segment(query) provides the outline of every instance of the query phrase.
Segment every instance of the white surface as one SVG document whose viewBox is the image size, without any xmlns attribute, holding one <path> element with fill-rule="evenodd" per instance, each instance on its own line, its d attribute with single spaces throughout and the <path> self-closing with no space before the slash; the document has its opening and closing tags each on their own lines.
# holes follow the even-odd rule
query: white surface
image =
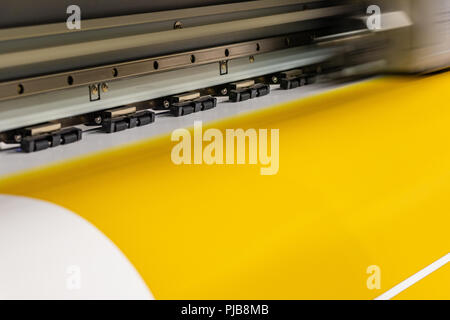
<svg viewBox="0 0 450 320">
<path fill-rule="evenodd" d="M 153 299 L 144 282 L 133 266 L 116 246 L 95 227 L 77 215 L 65 209 L 46 202 L 25 198 L 0 195 L 0 299 L 140 299 Z"/>
</svg>

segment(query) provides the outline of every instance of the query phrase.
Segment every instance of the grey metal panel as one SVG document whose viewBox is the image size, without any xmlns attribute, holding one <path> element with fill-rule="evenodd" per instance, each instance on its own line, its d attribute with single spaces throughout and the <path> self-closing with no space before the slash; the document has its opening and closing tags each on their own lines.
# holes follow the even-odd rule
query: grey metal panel
<svg viewBox="0 0 450 320">
<path fill-rule="evenodd" d="M 59 40 L 51 37 L 31 39 L 26 39 L 19 43 L 5 41 L 0 44 L 0 50 L 4 53 L 0 54 L 0 81 L 4 81 L 69 70 L 113 63 L 129 60 L 203 48 L 275 36 L 323 27 L 323 19 L 348 12 L 349 6 L 340 6 L 268 15 L 261 17 L 194 26 L 179 30 L 152 32 L 124 34 L 117 32 L 114 37 L 103 34 L 109 30 L 99 30 L 97 35 L 81 31 L 80 38 L 71 40 L 71 34 L 64 35 Z M 255 1 L 251 3 L 261 3 L 266 1 Z"/>
<path fill-rule="evenodd" d="M 82 37 L 86 37 L 89 32 L 102 30 L 102 36 L 105 37 L 121 35 L 125 32 L 130 34 L 146 33 L 170 30 L 174 28 L 174 21 L 181 21 L 184 28 L 202 25 L 262 16 L 274 14 L 285 13 L 306 9 L 306 5 L 310 9 L 334 5 L 336 5 L 323 0 L 260 0 L 256 1 L 251 1 L 235 4 L 230 4 L 211 6 L 156 12 L 145 13 L 130 15 L 109 17 L 96 19 L 87 19 L 82 15 L 82 19 L 81 30 L 69 30 L 64 22 L 12 28 L 0 29 L 0 42 L 24 39 L 30 40 L 34 38 L 60 35 L 64 35 L 64 41 L 71 41 L 68 36 L 83 35 Z M 8 42 L 8 48 L 14 43 Z M 1 50 L 8 49 L 2 46 Z M 105 32 L 106 29 L 111 32 Z M 46 44 L 49 39 L 46 38 Z"/>
<path fill-rule="evenodd" d="M 225 4 L 229 3 L 244 2 L 243 0 L 133 0 L 129 1 L 119 0 L 79 0 L 75 1 L 71 0 L 0 0 L 0 28 L 64 22 L 67 18 L 66 10 L 69 5 L 77 5 L 82 8 L 83 18 L 88 19 L 135 14 L 141 13 L 180 9 L 203 6 Z"/>
</svg>

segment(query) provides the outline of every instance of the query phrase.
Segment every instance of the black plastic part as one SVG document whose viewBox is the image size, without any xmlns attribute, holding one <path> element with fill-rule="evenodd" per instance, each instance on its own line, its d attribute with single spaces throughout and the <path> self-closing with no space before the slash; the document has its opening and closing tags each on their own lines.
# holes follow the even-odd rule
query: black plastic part
<svg viewBox="0 0 450 320">
<path fill-rule="evenodd" d="M 217 105 L 217 99 L 211 96 L 204 96 L 197 99 L 190 101 L 183 102 L 177 103 L 173 103 L 170 107 L 170 111 L 173 116 L 178 117 L 185 116 L 190 114 L 208 110 L 215 108 Z"/>
<path fill-rule="evenodd" d="M 105 119 L 102 124 L 102 130 L 107 133 L 113 133 L 118 132 L 137 127 L 148 125 L 154 122 L 156 117 L 155 113 L 150 111 L 145 110 L 128 115 L 109 119 Z"/>
<path fill-rule="evenodd" d="M 24 137 L 21 142 L 21 148 L 23 152 L 30 153 L 40 151 L 50 148 L 56 147 L 62 145 L 73 143 L 82 140 L 82 130 L 77 128 L 67 128 L 55 132 L 34 136 Z"/>
<path fill-rule="evenodd" d="M 298 77 L 293 79 L 282 79 L 280 84 L 280 88 L 284 90 L 288 90 L 293 89 L 300 87 L 301 87 L 307 84 L 307 77 L 303 76 L 302 77 Z"/>
<path fill-rule="evenodd" d="M 306 85 L 308 85 L 316 83 L 317 79 L 317 77 L 315 76 L 308 76 L 306 79 Z"/>
<path fill-rule="evenodd" d="M 68 144 L 73 143 L 78 141 L 78 135 L 75 133 L 66 133 L 68 134 L 61 135 L 61 143 L 64 144 Z"/>
<path fill-rule="evenodd" d="M 312 84 L 316 82 L 316 75 L 312 74 L 304 74 L 296 77 L 288 78 L 282 78 L 280 82 L 280 88 L 284 90 L 288 90 L 293 89 L 307 85 Z"/>
<path fill-rule="evenodd" d="M 259 83 L 249 87 L 235 90 L 231 90 L 229 96 L 229 100 L 233 102 L 240 102 L 255 98 L 264 96 L 270 94 L 270 85 L 268 84 Z"/>
</svg>

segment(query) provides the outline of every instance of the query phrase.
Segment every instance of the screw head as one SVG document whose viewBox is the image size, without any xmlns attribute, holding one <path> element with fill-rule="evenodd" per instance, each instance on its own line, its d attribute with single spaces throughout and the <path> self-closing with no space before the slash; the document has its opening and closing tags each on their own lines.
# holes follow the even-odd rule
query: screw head
<svg viewBox="0 0 450 320">
<path fill-rule="evenodd" d="M 249 62 L 252 63 L 256 62 L 255 61 L 255 57 L 254 56 L 250 56 L 249 58 Z"/>
<path fill-rule="evenodd" d="M 102 117 L 101 116 L 97 116 L 96 118 L 95 116 L 94 122 L 99 125 L 100 124 L 102 123 Z"/>
<path fill-rule="evenodd" d="M 91 91 L 92 95 L 98 95 L 99 91 L 98 87 L 99 86 L 95 85 L 91 87 Z"/>
<path fill-rule="evenodd" d="M 174 28 L 175 29 L 182 29 L 183 27 L 183 23 L 181 21 L 177 21 L 176 23 L 175 21 Z"/>
<path fill-rule="evenodd" d="M 14 135 L 14 141 L 18 143 L 20 143 L 22 140 L 22 136 L 21 134 L 18 134 Z"/>
<path fill-rule="evenodd" d="M 225 96 L 229 93 L 228 92 L 227 88 L 223 88 L 221 91 L 221 93 L 224 97 Z"/>
<path fill-rule="evenodd" d="M 166 99 L 163 103 L 164 106 L 167 110 L 170 106 L 170 102 L 167 100 Z"/>
<path fill-rule="evenodd" d="M 272 81 L 274 84 L 278 83 L 278 78 L 275 76 L 272 77 Z"/>
</svg>

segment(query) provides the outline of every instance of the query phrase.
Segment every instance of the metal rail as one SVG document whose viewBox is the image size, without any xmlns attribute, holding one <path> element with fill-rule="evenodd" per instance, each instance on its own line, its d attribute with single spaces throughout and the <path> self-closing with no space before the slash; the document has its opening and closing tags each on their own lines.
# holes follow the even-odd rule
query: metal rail
<svg viewBox="0 0 450 320">
<path fill-rule="evenodd" d="M 307 44 L 311 42 L 310 36 L 304 34 L 296 34 L 294 35 L 264 39 L 225 46 L 193 51 L 185 53 L 169 55 L 135 61 L 79 70 L 8 82 L 0 83 L 0 100 L 15 98 L 46 92 L 82 86 L 142 75 L 206 64 L 234 59 L 242 57 L 255 55 L 283 49 Z"/>
</svg>

